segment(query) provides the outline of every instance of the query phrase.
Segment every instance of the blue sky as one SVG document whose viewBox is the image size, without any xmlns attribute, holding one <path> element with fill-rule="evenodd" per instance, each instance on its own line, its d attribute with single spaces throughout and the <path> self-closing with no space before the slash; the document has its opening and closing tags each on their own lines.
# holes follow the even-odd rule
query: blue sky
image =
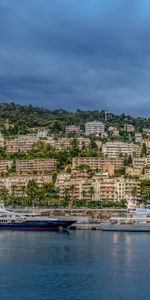
<svg viewBox="0 0 150 300">
<path fill-rule="evenodd" d="M 27 0 L 0 0 L 0 102 L 6 101 L 47 107 L 51 109 L 63 107 L 68 110 L 83 109 L 109 109 L 116 113 L 127 113 L 142 116 L 149 116 L 150 104 L 150 20 L 149 16 L 150 8 L 150 1 L 145 0 Z"/>
</svg>

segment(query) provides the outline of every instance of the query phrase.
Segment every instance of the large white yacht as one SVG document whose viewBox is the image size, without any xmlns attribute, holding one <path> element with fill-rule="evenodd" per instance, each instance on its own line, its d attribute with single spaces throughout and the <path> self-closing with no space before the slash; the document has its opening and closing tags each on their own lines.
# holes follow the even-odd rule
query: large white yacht
<svg viewBox="0 0 150 300">
<path fill-rule="evenodd" d="M 110 218 L 108 222 L 104 223 L 101 224 L 101 230 L 106 231 L 130 231 L 145 232 L 150 231 L 150 209 L 148 208 L 136 208 L 129 210 L 128 215 L 127 217 L 114 217 Z"/>
</svg>

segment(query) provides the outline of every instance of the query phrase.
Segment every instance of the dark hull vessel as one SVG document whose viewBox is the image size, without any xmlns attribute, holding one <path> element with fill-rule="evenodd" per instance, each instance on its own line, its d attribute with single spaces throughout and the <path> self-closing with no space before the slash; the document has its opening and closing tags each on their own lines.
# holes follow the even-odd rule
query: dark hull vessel
<svg viewBox="0 0 150 300">
<path fill-rule="evenodd" d="M 76 221 L 65 219 L 55 219 L 47 217 L 45 217 L 35 214 L 27 215 L 29 214 L 19 214 L 12 212 L 8 211 L 5 209 L 0 208 L 0 230 L 9 230 L 34 231 L 48 231 L 61 230 L 61 231 L 66 229 Z"/>
<path fill-rule="evenodd" d="M 15 222 L 11 221 L 6 223 L 0 223 L 0 230 L 13 230 L 32 231 L 46 231 L 59 230 L 59 231 L 67 229 L 70 225 L 71 225 L 76 221 L 62 220 L 47 220 L 49 221 L 37 220 L 32 221 L 30 220 L 25 220 L 27 221 L 19 222 Z"/>
</svg>

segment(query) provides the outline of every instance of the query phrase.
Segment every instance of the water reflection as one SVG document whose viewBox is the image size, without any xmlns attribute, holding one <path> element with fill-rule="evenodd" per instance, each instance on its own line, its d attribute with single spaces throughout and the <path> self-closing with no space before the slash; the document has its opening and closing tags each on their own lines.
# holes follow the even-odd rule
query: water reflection
<svg viewBox="0 0 150 300">
<path fill-rule="evenodd" d="M 134 300 L 149 299 L 148 295 L 150 294 L 149 288 L 147 284 L 150 270 L 149 262 L 150 234 L 129 233 L 90 231 L 73 231 L 69 234 L 59 233 L 39 233 L 7 232 L 0 233 L 0 269 L 1 279 L 0 283 L 1 299 L 9 300 L 13 299 L 18 300 L 24 300 L 28 299 L 33 300 L 45 300 L 49 299 L 66 300 L 88 300 L 108 300 L 106 299 L 117 300 L 123 299 Z"/>
</svg>

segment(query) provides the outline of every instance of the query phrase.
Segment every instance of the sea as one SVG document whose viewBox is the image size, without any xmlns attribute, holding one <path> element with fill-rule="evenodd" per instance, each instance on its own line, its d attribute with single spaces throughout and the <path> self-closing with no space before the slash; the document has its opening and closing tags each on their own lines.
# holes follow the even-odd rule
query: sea
<svg viewBox="0 0 150 300">
<path fill-rule="evenodd" d="M 0 231 L 0 299 L 3 300 L 102 300 L 125 300 L 129 299 L 134 300 L 150 300 L 150 233 L 131 233 L 107 232 L 83 230 L 78 231 L 62 232 L 22 232 Z"/>
</svg>

